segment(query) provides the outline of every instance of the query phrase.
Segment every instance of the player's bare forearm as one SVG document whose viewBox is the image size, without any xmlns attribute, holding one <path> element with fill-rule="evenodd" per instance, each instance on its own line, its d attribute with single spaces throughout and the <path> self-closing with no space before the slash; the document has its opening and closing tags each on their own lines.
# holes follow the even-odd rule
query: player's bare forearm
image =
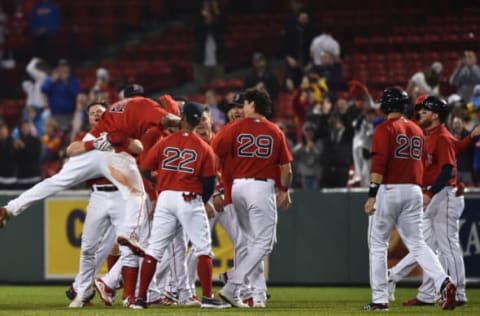
<svg viewBox="0 0 480 316">
<path fill-rule="evenodd" d="M 66 152 L 67 156 L 73 156 L 81 154 L 86 152 L 88 150 L 86 150 L 84 142 L 80 141 L 76 141 L 72 143 L 67 147 Z"/>
<path fill-rule="evenodd" d="M 371 173 L 370 180 L 370 182 L 380 184 L 383 182 L 383 175 L 378 173 Z"/>
<path fill-rule="evenodd" d="M 280 166 L 280 177 L 281 185 L 282 187 L 286 187 L 288 188 L 291 182 L 292 176 L 292 171 L 291 164 L 289 163 Z"/>
<path fill-rule="evenodd" d="M 383 181 L 383 175 L 378 173 L 372 172 L 370 176 L 370 187 L 368 195 L 370 196 L 368 198 L 364 205 L 364 209 L 365 213 L 369 216 L 373 215 L 376 209 L 374 207 L 375 205 L 378 188 Z"/>
</svg>

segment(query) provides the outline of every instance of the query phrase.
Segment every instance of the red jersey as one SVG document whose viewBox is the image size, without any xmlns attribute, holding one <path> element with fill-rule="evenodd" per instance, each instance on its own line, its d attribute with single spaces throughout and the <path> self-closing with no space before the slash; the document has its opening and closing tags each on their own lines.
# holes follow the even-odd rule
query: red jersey
<svg viewBox="0 0 480 316">
<path fill-rule="evenodd" d="M 213 141 L 212 146 L 219 158 L 223 161 L 230 155 L 232 160 L 229 165 L 232 169 L 232 178 L 263 178 L 276 180 L 277 176 L 278 165 L 283 165 L 289 163 L 293 160 L 287 144 L 286 138 L 282 131 L 273 123 L 264 118 L 245 118 L 234 122 L 222 129 Z"/>
<path fill-rule="evenodd" d="M 214 154 L 209 145 L 204 142 L 201 138 L 192 132 L 179 131 L 162 139 L 153 146 L 141 164 L 142 169 L 156 169 L 158 173 L 157 178 L 157 192 L 169 190 L 192 192 L 199 194 L 203 194 L 203 189 L 202 178 L 216 175 Z"/>
<path fill-rule="evenodd" d="M 383 175 L 383 184 L 415 184 L 422 185 L 422 178 L 424 169 L 423 162 L 423 145 L 424 139 L 422 131 L 415 123 L 403 117 L 386 120 L 375 128 L 372 143 L 372 159 L 371 172 Z"/>
<path fill-rule="evenodd" d="M 456 176 L 457 172 L 456 163 L 456 154 L 458 141 L 454 137 L 443 124 L 425 132 L 425 167 L 423 179 L 423 185 L 427 187 L 433 184 L 440 174 L 442 169 L 445 165 L 449 165 L 453 166 L 453 176 L 448 180 L 448 185 L 452 186 L 456 186 Z"/>
<path fill-rule="evenodd" d="M 111 105 L 103 114 L 99 122 L 90 132 L 97 137 L 103 132 L 121 131 L 131 138 L 140 139 L 149 128 L 160 125 L 162 118 L 167 115 L 167 112 L 163 109 L 154 101 L 143 97 L 134 97 L 119 101 Z"/>
</svg>

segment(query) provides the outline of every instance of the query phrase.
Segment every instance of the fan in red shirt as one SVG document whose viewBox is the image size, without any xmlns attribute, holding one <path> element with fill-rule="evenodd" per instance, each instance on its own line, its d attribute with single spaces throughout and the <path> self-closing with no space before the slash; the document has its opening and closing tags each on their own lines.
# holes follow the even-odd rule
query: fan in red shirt
<svg viewBox="0 0 480 316">
<path fill-rule="evenodd" d="M 178 224 L 182 227 L 193 246 L 198 257 L 198 272 L 203 294 L 201 306 L 205 308 L 225 308 L 230 307 L 212 296 L 212 259 L 213 255 L 211 247 L 210 231 L 204 205 L 210 198 L 214 190 L 216 174 L 214 155 L 211 149 L 193 130 L 199 123 L 204 109 L 199 103 L 187 102 L 183 107 L 181 130 L 159 141 L 153 146 L 140 166 L 141 170 L 157 170 L 157 183 L 156 188 L 159 194 L 154 215 L 151 232 L 141 269 L 139 290 L 133 308 L 146 308 L 147 290 L 154 274 L 157 262 L 162 259 L 163 254 L 175 235 Z M 185 300 L 189 305 L 193 305 L 196 300 L 192 297 L 179 299 L 180 303 Z"/>
</svg>

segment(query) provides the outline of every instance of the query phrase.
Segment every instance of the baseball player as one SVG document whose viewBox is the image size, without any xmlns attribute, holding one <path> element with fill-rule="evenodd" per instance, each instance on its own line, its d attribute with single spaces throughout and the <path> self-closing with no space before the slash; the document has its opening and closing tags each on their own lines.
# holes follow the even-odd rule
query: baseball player
<svg viewBox="0 0 480 316">
<path fill-rule="evenodd" d="M 204 205 L 210 198 L 214 190 L 216 177 L 214 155 L 211 149 L 198 136 L 193 133 L 193 129 L 200 121 L 203 111 L 203 107 L 196 103 L 189 102 L 184 105 L 181 123 L 181 130 L 159 141 L 149 152 L 146 158 L 140 165 L 142 170 L 148 170 L 157 169 L 157 190 L 159 194 L 154 215 L 151 232 L 141 269 L 138 295 L 132 308 L 146 308 L 147 291 L 157 265 L 180 225 L 183 229 L 198 254 L 198 274 L 201 281 L 203 297 L 200 306 L 207 308 L 225 308 L 230 306 L 214 298 L 212 294 L 212 256 L 210 231 Z M 188 301 L 194 301 L 191 296 Z"/>
<path fill-rule="evenodd" d="M 464 208 L 464 196 L 456 193 L 456 155 L 470 144 L 473 139 L 480 134 L 480 127 L 475 128 L 468 137 L 460 141 L 454 138 L 446 128 L 444 124 L 448 114 L 449 108 L 446 102 L 435 96 L 429 96 L 416 104 L 417 122 L 425 131 L 425 145 L 427 157 L 425 164 L 424 185 L 427 189 L 424 193 L 424 199 L 425 211 L 422 225 L 424 237 L 427 243 L 433 250 L 437 250 L 441 262 L 445 270 L 451 274 L 453 280 L 457 285 L 456 306 L 464 305 L 467 301 L 465 290 L 465 271 L 463 257 L 459 242 L 459 220 Z M 409 254 L 396 265 L 389 270 L 389 299 L 394 300 L 395 283 L 407 275 L 416 265 L 415 257 Z M 416 297 L 403 303 L 404 306 L 412 306 L 435 305 L 435 290 L 433 280 L 424 275 L 423 280 Z"/>
<path fill-rule="evenodd" d="M 247 308 L 240 296 L 240 290 L 244 281 L 267 254 L 271 252 L 275 239 L 277 215 L 277 205 L 289 207 L 291 202 L 288 189 L 291 179 L 291 165 L 292 157 L 289 151 L 285 136 L 277 126 L 265 118 L 271 112 L 271 100 L 266 92 L 255 90 L 246 90 L 243 110 L 246 118 L 230 124 L 221 131 L 214 140 L 212 146 L 220 162 L 231 156 L 233 186 L 232 187 L 232 199 L 238 219 L 240 228 L 247 239 L 247 246 L 246 255 L 237 262 L 234 272 L 220 292 L 220 296 L 235 307 Z M 275 191 L 275 181 L 279 165 L 281 169 L 281 189 L 276 197 Z"/>
<path fill-rule="evenodd" d="M 425 243 L 421 229 L 422 221 L 422 208 L 423 202 L 421 186 L 424 167 L 423 168 L 424 139 L 421 129 L 414 123 L 403 116 L 406 106 L 410 103 L 406 92 L 398 88 L 386 88 L 380 101 L 382 110 L 386 116 L 386 121 L 377 126 L 374 132 L 372 144 L 372 151 L 371 182 L 367 200 L 364 207 L 365 213 L 369 216 L 368 239 L 370 262 L 370 284 L 372 292 L 372 301 L 363 307 L 364 310 L 388 310 L 387 267 L 387 252 L 389 235 L 394 224 L 396 225 L 403 241 L 427 275 L 431 277 L 444 300 L 441 309 L 455 309 L 456 286 L 442 268 L 438 259 L 430 248 Z"/>
<path fill-rule="evenodd" d="M 121 210 L 125 215 L 121 223 L 120 233 L 117 234 L 117 241 L 124 245 L 138 244 L 139 234 L 138 229 L 146 221 L 145 194 L 142 178 L 137 168 L 135 159 L 129 154 L 124 151 L 120 152 L 92 150 L 86 153 L 70 158 L 64 165 L 60 172 L 54 176 L 45 180 L 24 192 L 17 198 L 11 201 L 4 207 L 0 208 L 0 224 L 2 228 L 10 216 L 18 216 L 33 203 L 91 178 L 103 176 L 113 183 L 120 191 L 124 201 L 122 205 L 125 210 Z M 108 132 L 121 131 L 129 138 L 138 139 L 151 127 L 160 125 L 167 126 L 178 124 L 179 118 L 163 110 L 156 102 L 140 96 L 119 101 L 110 106 L 98 123 L 85 138 L 87 149 L 106 147 L 103 141 Z M 121 247 L 122 272 L 124 281 L 124 295 L 128 295 L 133 304 L 135 285 L 138 272 L 138 259 L 128 247 Z"/>
</svg>

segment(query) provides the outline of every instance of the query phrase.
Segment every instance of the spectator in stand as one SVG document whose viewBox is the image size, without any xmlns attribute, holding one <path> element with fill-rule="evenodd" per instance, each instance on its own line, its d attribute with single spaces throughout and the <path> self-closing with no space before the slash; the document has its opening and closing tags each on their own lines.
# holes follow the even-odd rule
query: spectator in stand
<svg viewBox="0 0 480 316">
<path fill-rule="evenodd" d="M 258 90 L 266 90 L 269 94 L 274 103 L 279 93 L 279 85 L 277 77 L 268 69 L 267 60 L 265 56 L 260 52 L 255 52 L 252 57 L 252 67 L 247 75 L 244 80 L 244 89 L 254 88 Z"/>
<path fill-rule="evenodd" d="M 353 145 L 354 176 L 349 184 L 354 185 L 359 185 L 362 187 L 368 187 L 370 180 L 370 176 L 371 156 L 370 151 L 372 144 L 374 125 L 374 121 L 376 117 L 376 113 L 375 110 L 370 108 L 360 115 L 353 123 L 354 130 Z"/>
<path fill-rule="evenodd" d="M 465 51 L 458 61 L 457 66 L 451 76 L 449 81 L 451 85 L 455 86 L 457 88 L 457 92 L 462 98 L 464 100 L 468 102 L 471 98 L 473 93 L 473 89 L 475 85 L 480 84 L 480 68 L 477 64 L 477 59 L 475 53 L 472 51 Z"/>
<path fill-rule="evenodd" d="M 61 169 L 62 163 L 60 160 L 61 156 L 60 151 L 62 143 L 63 133 L 59 130 L 58 123 L 52 118 L 48 118 L 45 122 L 45 134 L 41 137 L 42 147 L 42 154 L 41 158 L 42 164 L 42 173 L 44 177 L 49 177 L 55 174 Z"/>
<path fill-rule="evenodd" d="M 323 178 L 322 176 L 323 187 L 330 188 L 346 187 L 349 179 L 349 170 L 352 163 L 352 146 L 353 130 L 350 125 L 346 125 L 342 120 L 342 116 L 338 113 L 334 113 L 329 117 L 330 134 L 324 145 L 326 149 L 323 154 L 321 160 L 323 164 Z"/>
<path fill-rule="evenodd" d="M 105 101 L 112 103 L 116 102 L 117 98 L 115 91 L 110 84 L 110 77 L 107 69 L 103 68 L 98 68 L 96 71 L 96 81 L 94 85 L 90 91 L 89 97 L 89 101 L 92 102 L 96 100 L 100 100 Z"/>
<path fill-rule="evenodd" d="M 0 153 L 1 151 L 0 160 L 0 190 L 12 189 L 16 181 L 16 167 L 15 150 L 13 142 L 13 139 L 10 134 L 9 129 L 6 123 L 0 120 Z"/>
<path fill-rule="evenodd" d="M 308 121 L 302 126 L 303 134 L 302 141 L 297 144 L 293 149 L 293 152 L 296 175 L 300 178 L 302 189 L 307 190 L 317 190 L 319 187 L 319 181 L 321 178 L 322 167 L 320 163 L 320 158 L 323 151 L 322 142 L 316 143 L 314 139 L 314 135 L 316 128 L 314 124 Z"/>
<path fill-rule="evenodd" d="M 312 122 L 316 126 L 315 135 L 315 139 L 318 141 L 326 142 L 326 140 L 330 135 L 330 131 L 329 120 L 332 113 L 332 104 L 329 98 L 324 98 L 321 102 L 317 102 L 313 108 L 307 113 L 306 117 L 306 121 Z"/>
<path fill-rule="evenodd" d="M 86 111 L 89 103 L 87 94 L 81 91 L 77 96 L 76 101 L 76 105 L 75 110 L 72 121 L 72 129 L 70 135 L 70 143 L 76 140 L 78 140 L 77 136 L 83 132 L 88 130 L 88 119 Z"/>
<path fill-rule="evenodd" d="M 337 93 L 340 87 L 341 81 L 341 65 L 333 54 L 324 51 L 319 54 L 320 61 L 321 59 L 321 64 L 317 65 L 315 64 L 309 69 L 309 73 L 314 74 L 320 78 L 324 78 L 328 87 L 327 93 L 330 99 L 334 104 L 337 99 Z"/>
<path fill-rule="evenodd" d="M 415 100 L 421 95 L 426 94 L 434 96 L 440 96 L 440 78 L 443 66 L 440 62 L 436 61 L 431 64 L 428 68 L 423 71 L 416 72 L 411 78 L 407 86 L 407 92 L 411 99 Z"/>
<path fill-rule="evenodd" d="M 32 106 L 42 111 L 43 111 L 44 107 L 44 100 L 42 96 L 42 91 L 41 89 L 43 84 L 48 77 L 50 70 L 49 65 L 43 60 L 39 58 L 35 57 L 31 59 L 26 68 L 26 72 L 30 78 L 30 79 L 22 82 L 22 87 L 27 97 L 26 100 L 26 106 Z"/>
<path fill-rule="evenodd" d="M 226 28 L 226 21 L 225 17 L 221 11 L 217 0 L 203 0 L 200 14 L 197 18 L 194 28 L 193 57 L 193 69 L 194 81 L 197 89 L 201 88 L 214 79 L 220 79 L 224 77 L 224 65 L 225 57 L 224 36 Z"/>
<path fill-rule="evenodd" d="M 20 137 L 14 140 L 15 154 L 15 158 L 17 165 L 22 167 L 17 169 L 17 181 L 15 187 L 17 189 L 25 189 L 29 188 L 41 180 L 40 158 L 41 156 L 41 143 L 39 139 L 31 134 L 30 124 L 27 120 L 22 120 L 19 125 L 20 133 Z"/>
<path fill-rule="evenodd" d="M 300 11 L 297 16 L 295 23 L 287 23 L 281 33 L 282 41 L 282 50 L 286 63 L 286 78 L 285 85 L 288 91 L 292 91 L 301 83 L 304 72 L 304 68 L 309 62 L 309 47 L 314 33 L 311 24 L 309 14 L 305 11 Z"/>
<path fill-rule="evenodd" d="M 7 30 L 6 47 L 11 54 L 16 57 L 20 55 L 24 56 L 27 42 L 26 39 L 28 31 L 28 21 L 24 9 L 22 0 L 15 3 L 15 8 L 13 13 L 8 17 L 7 26 Z"/>
<path fill-rule="evenodd" d="M 205 93 L 205 103 L 208 108 L 209 113 L 210 111 L 212 122 L 212 127 L 214 131 L 214 132 L 218 132 L 222 126 L 226 123 L 226 119 L 225 114 L 222 110 L 220 110 L 218 102 L 217 95 L 214 90 L 207 90 Z"/>
<path fill-rule="evenodd" d="M 38 115 L 38 110 L 34 107 L 30 106 L 25 109 L 25 114 L 23 119 L 28 125 L 30 130 L 30 134 L 35 137 L 40 138 L 44 131 L 44 121 L 41 115 Z M 14 140 L 21 138 L 21 125 L 19 125 L 14 128 L 12 132 L 12 136 Z"/>
<path fill-rule="evenodd" d="M 354 100 L 347 100 L 344 98 L 339 98 L 336 103 L 335 106 L 335 112 L 337 112 L 340 116 L 342 121 L 345 125 L 346 126 L 351 127 L 353 126 L 353 122 L 361 115 L 361 111 Z"/>
<path fill-rule="evenodd" d="M 457 181 L 465 183 L 467 185 L 473 184 L 472 167 L 473 169 L 473 150 L 474 152 L 473 141 L 472 144 L 458 155 L 457 156 Z M 452 123 L 451 132 L 454 137 L 459 140 L 463 139 L 471 133 L 465 128 L 465 123 L 464 118 L 455 115 L 452 119 Z"/>
<path fill-rule="evenodd" d="M 51 63 L 54 57 L 55 49 L 54 40 L 60 28 L 60 11 L 58 5 L 52 0 L 39 0 L 32 10 L 31 17 L 30 26 L 33 37 L 34 55 L 42 57 Z"/>
<path fill-rule="evenodd" d="M 48 110 L 50 111 L 50 115 L 58 122 L 61 129 L 64 130 L 68 130 L 72 120 L 76 102 L 76 98 L 80 90 L 79 82 L 75 77 L 71 75 L 71 71 L 70 66 L 66 60 L 62 59 L 58 61 L 58 65 L 53 71 L 50 77 L 46 79 L 41 89 L 46 98 L 45 102 L 48 106 Z"/>
<path fill-rule="evenodd" d="M 289 149 L 290 149 L 291 151 L 294 146 L 294 142 L 291 137 L 286 124 L 284 122 L 280 121 L 278 122 L 276 122 L 276 124 L 279 128 L 285 135 Z"/>
<path fill-rule="evenodd" d="M 319 66 L 324 64 L 325 60 L 322 55 L 326 54 L 329 55 L 333 63 L 340 63 L 340 55 L 341 51 L 340 46 L 337 40 L 329 34 L 323 33 L 313 39 L 310 45 L 310 54 L 313 61 L 313 66 Z"/>
</svg>

